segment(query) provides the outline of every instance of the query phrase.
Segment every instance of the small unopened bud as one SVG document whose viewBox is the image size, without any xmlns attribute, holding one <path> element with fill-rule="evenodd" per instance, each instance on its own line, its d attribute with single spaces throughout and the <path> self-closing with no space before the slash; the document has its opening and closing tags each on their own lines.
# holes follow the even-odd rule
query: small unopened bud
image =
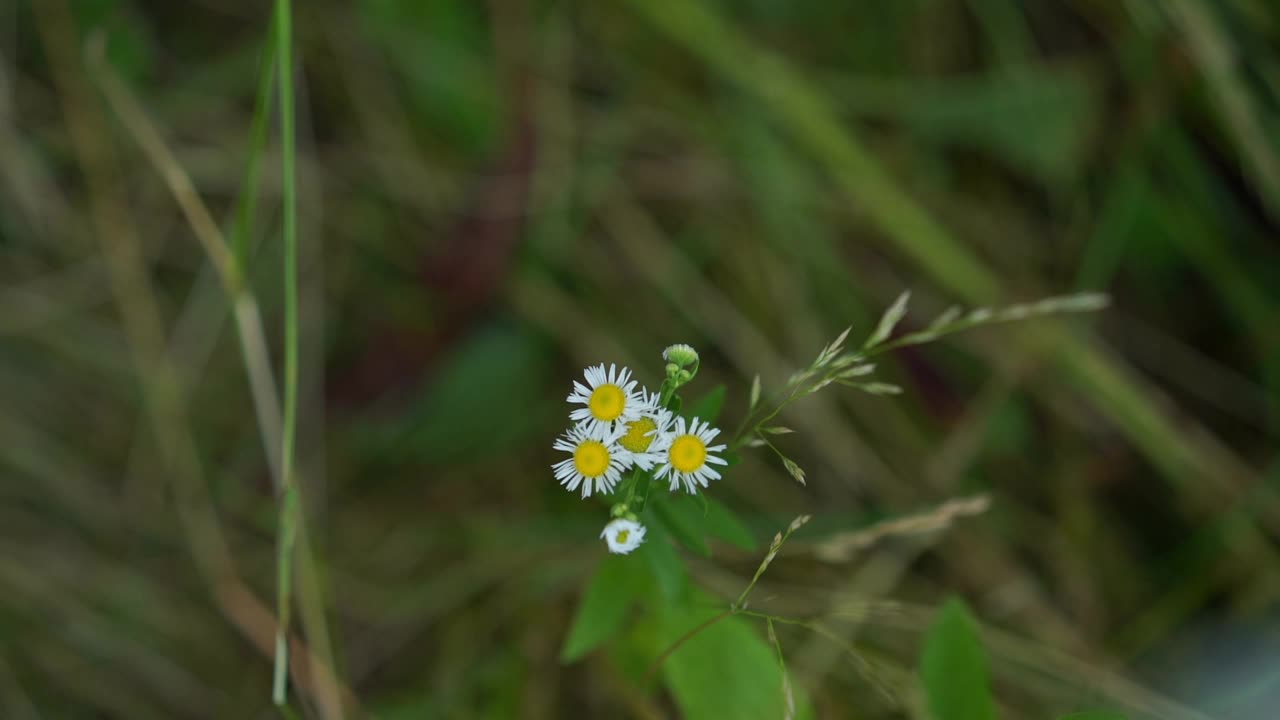
<svg viewBox="0 0 1280 720">
<path fill-rule="evenodd" d="M 617 503 L 611 507 L 611 517 L 618 518 L 630 515 L 628 505 L 625 503 Z"/>
<path fill-rule="evenodd" d="M 690 346 L 686 344 L 675 344 L 666 348 L 663 352 L 663 358 L 681 369 L 696 365 L 699 361 L 698 353 Z"/>
</svg>

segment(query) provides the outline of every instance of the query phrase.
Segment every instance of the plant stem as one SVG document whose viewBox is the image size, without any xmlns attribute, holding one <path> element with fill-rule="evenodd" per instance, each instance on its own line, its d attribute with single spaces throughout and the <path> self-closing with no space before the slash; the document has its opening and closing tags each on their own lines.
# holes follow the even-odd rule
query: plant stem
<svg viewBox="0 0 1280 720">
<path fill-rule="evenodd" d="M 277 707 L 284 705 L 287 697 L 288 659 L 288 633 L 293 551 L 292 538 L 299 506 L 294 483 L 298 380 L 298 301 L 297 282 L 298 260 L 295 138 L 292 47 L 292 20 L 290 0 L 277 0 L 275 7 L 275 52 L 279 74 L 279 94 L 283 173 L 284 310 L 285 322 L 283 426 L 281 439 L 282 489 L 278 527 L 278 555 L 277 636 L 272 698 Z"/>
</svg>

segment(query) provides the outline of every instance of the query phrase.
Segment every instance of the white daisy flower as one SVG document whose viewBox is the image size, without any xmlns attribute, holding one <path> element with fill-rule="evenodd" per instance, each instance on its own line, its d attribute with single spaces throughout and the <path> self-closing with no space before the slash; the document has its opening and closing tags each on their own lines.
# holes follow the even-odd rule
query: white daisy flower
<svg viewBox="0 0 1280 720">
<path fill-rule="evenodd" d="M 556 478 L 570 491 L 576 491 L 581 484 L 581 493 L 584 498 L 596 493 L 611 493 L 618 482 L 625 467 L 628 453 L 616 443 L 623 430 L 611 430 L 607 424 L 590 427 L 584 424 L 570 429 L 554 442 L 553 449 L 571 452 L 573 456 L 552 465 Z"/>
<path fill-rule="evenodd" d="M 572 404 L 581 404 L 587 406 L 571 411 L 569 418 L 576 423 L 584 423 L 593 428 L 602 426 L 611 429 L 615 422 L 628 422 L 639 417 L 642 393 L 636 391 L 637 381 L 631 379 L 629 370 L 624 367 L 619 371 L 612 363 L 607 372 L 603 363 L 597 366 L 589 367 L 584 371 L 587 387 L 575 380 L 574 391 L 565 399 Z"/>
<path fill-rule="evenodd" d="M 720 432 L 708 423 L 702 423 L 695 417 L 686 429 L 685 418 L 676 418 L 674 430 L 660 437 L 661 442 L 652 451 L 660 455 L 660 463 L 655 474 L 655 480 L 670 475 L 670 490 L 674 491 L 682 485 L 691 494 L 697 493 L 696 486 L 707 487 L 710 480 L 721 478 L 720 473 L 709 465 L 727 465 L 727 461 L 713 453 L 723 451 L 727 445 L 709 445 Z"/>
<path fill-rule="evenodd" d="M 647 471 L 660 461 L 660 457 L 654 450 L 660 442 L 661 436 L 665 434 L 673 421 L 673 413 L 660 407 L 658 393 L 647 394 L 641 390 L 640 416 L 622 425 L 623 434 L 619 437 L 619 443 L 628 454 L 628 464 L 634 464 Z"/>
<path fill-rule="evenodd" d="M 603 530 L 600 537 L 606 540 L 609 551 L 616 554 L 627 554 L 639 547 L 643 541 L 646 531 L 644 526 L 635 521 L 623 518 L 617 518 L 608 523 Z"/>
</svg>

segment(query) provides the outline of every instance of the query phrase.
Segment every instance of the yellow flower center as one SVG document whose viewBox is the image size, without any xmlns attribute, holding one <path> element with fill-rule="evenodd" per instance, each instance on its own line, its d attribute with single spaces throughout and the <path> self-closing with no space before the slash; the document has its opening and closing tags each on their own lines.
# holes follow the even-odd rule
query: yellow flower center
<svg viewBox="0 0 1280 720">
<path fill-rule="evenodd" d="M 644 417 L 627 423 L 627 432 L 620 440 L 620 444 L 626 449 L 632 452 L 644 452 L 650 447 L 654 439 L 652 435 L 646 435 L 656 429 L 656 422 L 650 418 Z"/>
<path fill-rule="evenodd" d="M 705 444 L 696 435 L 683 435 L 676 439 L 672 444 L 669 451 L 669 461 L 676 470 L 686 473 L 694 472 L 704 465 L 707 452 Z"/>
<path fill-rule="evenodd" d="M 624 529 L 617 533 L 616 538 L 616 542 L 619 544 L 625 544 L 631 531 Z"/>
<path fill-rule="evenodd" d="M 588 440 L 581 443 L 574 451 L 574 460 L 575 466 L 579 473 L 586 477 L 593 478 L 604 474 L 610 463 L 610 456 L 608 451 L 602 443 L 592 440 Z"/>
<path fill-rule="evenodd" d="M 626 398 L 621 388 L 613 384 L 605 384 L 598 387 L 593 391 L 588 404 L 589 409 L 593 417 L 601 421 L 613 421 L 622 414 L 625 406 Z"/>
</svg>

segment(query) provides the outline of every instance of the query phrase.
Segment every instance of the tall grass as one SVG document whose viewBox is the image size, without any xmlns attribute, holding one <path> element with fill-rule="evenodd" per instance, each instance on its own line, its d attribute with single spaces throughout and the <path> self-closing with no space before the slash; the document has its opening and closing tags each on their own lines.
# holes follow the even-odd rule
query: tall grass
<svg viewBox="0 0 1280 720">
<path fill-rule="evenodd" d="M 1280 591 L 1275 445 L 1280 407 L 1280 254 L 1276 250 L 1277 13 L 1260 3 L 944 0 L 916 3 L 561 3 L 383 2 L 344 4 L 99 3 L 53 0 L 16 6 L 0 39 L 0 580 L 0 716 L 172 718 L 279 716 L 480 717 L 667 716 L 705 684 L 716 701 L 713 672 L 667 692 L 644 678 L 681 633 L 720 613 L 751 582 L 762 553 L 712 541 L 710 558 L 670 546 L 702 594 L 674 620 L 639 604 L 622 639 L 564 665 L 562 645 L 599 555 L 597 514 L 558 492 L 547 468 L 573 370 L 607 358 L 644 368 L 655 347 L 688 341 L 704 352 L 699 381 L 730 386 L 723 415 L 748 418 L 753 377 L 766 398 L 843 326 L 866 330 L 904 287 L 915 306 L 896 342 L 951 305 L 1014 303 L 1072 290 L 1106 290 L 1114 301 L 1095 321 L 981 330 L 877 360 L 877 374 L 905 391 L 895 398 L 815 394 L 777 414 L 796 434 L 768 437 L 805 475 L 800 487 L 772 454 L 747 452 L 720 494 L 759 544 L 797 515 L 813 514 L 750 590 L 750 609 L 714 623 L 723 639 L 754 637 L 789 683 L 758 696 L 808 698 L 826 716 L 902 717 L 919 697 L 917 654 L 944 597 L 961 594 L 980 620 L 1000 716 L 1036 718 L 1109 703 L 1158 717 L 1237 716 L 1268 709 L 1267 637 Z M 322 366 L 328 411 L 311 446 L 305 378 Z M 321 353 L 308 352 L 312 296 L 325 303 Z M 313 250 L 325 253 L 324 294 L 304 294 Z M 304 477 L 322 454 L 328 479 Z"/>
</svg>

